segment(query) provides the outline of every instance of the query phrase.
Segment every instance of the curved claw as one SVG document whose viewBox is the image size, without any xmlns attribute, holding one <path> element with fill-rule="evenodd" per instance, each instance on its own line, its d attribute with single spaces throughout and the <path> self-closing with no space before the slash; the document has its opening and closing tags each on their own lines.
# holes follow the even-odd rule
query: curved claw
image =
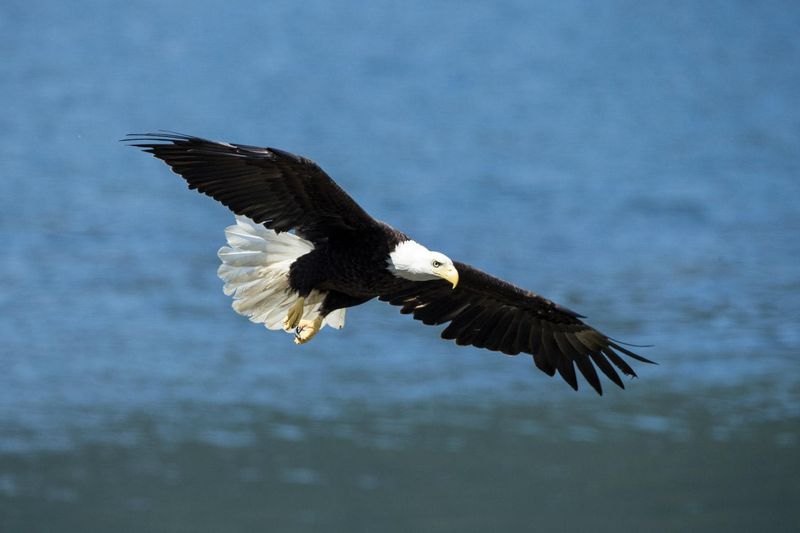
<svg viewBox="0 0 800 533">
<path fill-rule="evenodd" d="M 299 345 L 304 344 L 311 340 L 320 330 L 323 324 L 323 317 L 319 316 L 312 320 L 300 320 L 299 323 L 295 329 L 294 343 Z"/>
<path fill-rule="evenodd" d="M 294 304 L 289 310 L 283 324 L 283 331 L 290 332 L 299 326 L 304 310 L 304 297 L 298 297 Z"/>
</svg>

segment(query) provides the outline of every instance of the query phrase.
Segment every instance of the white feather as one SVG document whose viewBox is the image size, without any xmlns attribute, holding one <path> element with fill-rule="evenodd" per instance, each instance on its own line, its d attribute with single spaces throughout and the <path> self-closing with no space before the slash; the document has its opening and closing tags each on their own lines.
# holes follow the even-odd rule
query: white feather
<svg viewBox="0 0 800 533">
<path fill-rule="evenodd" d="M 314 249 L 314 244 L 294 234 L 284 232 L 279 234 L 243 216 L 236 216 L 236 224 L 225 229 L 227 245 L 220 248 L 218 255 L 222 262 L 218 270 L 218 275 L 224 282 L 224 293 L 233 297 L 232 307 L 238 313 L 248 317 L 251 321 L 264 324 L 268 329 L 275 330 L 282 329 L 284 318 L 299 296 L 289 287 L 289 269 L 296 259 Z M 318 314 L 326 294 L 315 290 L 304 301 L 303 320 L 313 320 Z M 323 324 L 340 330 L 344 325 L 345 308 L 328 313 Z"/>
<path fill-rule="evenodd" d="M 433 271 L 432 264 L 434 260 L 452 266 L 452 261 L 445 255 L 431 250 L 413 240 L 407 240 L 398 244 L 390 254 L 387 263 L 388 270 L 397 277 L 413 281 L 423 281 L 437 279 L 441 276 Z"/>
</svg>

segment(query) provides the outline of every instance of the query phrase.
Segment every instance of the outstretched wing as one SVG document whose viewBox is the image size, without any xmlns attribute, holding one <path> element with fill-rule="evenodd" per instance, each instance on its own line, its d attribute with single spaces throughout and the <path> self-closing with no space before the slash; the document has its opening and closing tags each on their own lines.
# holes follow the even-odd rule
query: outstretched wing
<svg viewBox="0 0 800 533">
<path fill-rule="evenodd" d="M 442 338 L 455 340 L 458 345 L 471 345 L 515 356 L 522 352 L 532 354 L 536 366 L 551 377 L 557 371 L 574 390 L 578 389 L 575 365 L 598 394 L 602 394 L 602 387 L 595 366 L 619 387 L 625 388 L 614 366 L 628 376 L 636 376 L 635 372 L 617 352 L 646 363 L 654 363 L 632 352 L 580 320 L 582 316 L 551 301 L 487 274 L 466 264 L 454 262 L 459 274 L 459 285 L 453 290 L 449 283 L 439 280 L 424 282 L 408 282 L 401 290 L 381 295 L 379 299 L 402 307 L 401 311 L 428 325 L 449 324 L 442 333 Z"/>
<path fill-rule="evenodd" d="M 178 174 L 188 182 L 190 189 L 195 189 L 219 201 L 238 215 L 243 215 L 278 232 L 294 229 L 301 236 L 314 242 L 328 238 L 333 232 L 363 229 L 377 223 L 313 161 L 275 148 L 266 148 L 212 141 L 192 136 L 172 133 L 129 134 L 125 140 L 164 161 Z"/>
</svg>

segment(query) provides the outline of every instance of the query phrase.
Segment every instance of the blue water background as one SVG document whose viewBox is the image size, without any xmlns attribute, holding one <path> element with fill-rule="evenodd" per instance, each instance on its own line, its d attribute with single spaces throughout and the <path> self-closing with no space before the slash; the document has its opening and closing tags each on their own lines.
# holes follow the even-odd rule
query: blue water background
<svg viewBox="0 0 800 533">
<path fill-rule="evenodd" d="M 121 446 L 134 456 L 151 433 L 160 447 L 193 441 L 231 452 L 253 448 L 260 423 L 288 442 L 305 440 L 309 424 L 356 420 L 389 425 L 405 439 L 397 446 L 415 449 L 415 425 L 452 416 L 452 424 L 483 427 L 487 414 L 513 410 L 522 418 L 508 433 L 550 426 L 569 442 L 598 441 L 629 431 L 682 439 L 702 411 L 715 439 L 762 424 L 781 423 L 768 444 L 797 451 L 800 410 L 800 238 L 800 8 L 794 2 L 346 2 L 4 2 L 0 8 L 0 199 L 0 453 L 9 458 L 71 453 L 93 445 Z M 660 366 L 635 365 L 640 377 L 598 399 L 584 382 L 579 393 L 535 370 L 528 356 L 511 358 L 442 341 L 437 333 L 375 301 L 349 311 L 344 331 L 326 331 L 304 348 L 235 314 L 216 277 L 216 251 L 233 216 L 223 207 L 187 189 L 163 164 L 117 142 L 124 134 L 161 128 L 237 142 L 275 146 L 313 158 L 371 213 L 433 248 L 574 308 L 605 333 L 627 341 L 655 345 L 640 351 Z M 21 468 L 0 473 L 0 490 L 11 508 L 21 498 L 47 505 L 48 468 Z M 316 486 L 319 475 L 301 467 L 283 481 Z M 72 487 L 65 502 L 81 509 L 81 489 Z M 746 461 L 770 451 L 743 451 Z M 322 527 L 324 515 L 301 522 Z"/>
</svg>

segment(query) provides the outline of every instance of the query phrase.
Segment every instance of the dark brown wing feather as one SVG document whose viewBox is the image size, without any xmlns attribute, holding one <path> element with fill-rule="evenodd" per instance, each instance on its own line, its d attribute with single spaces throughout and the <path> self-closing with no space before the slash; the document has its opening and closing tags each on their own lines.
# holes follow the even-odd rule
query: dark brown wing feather
<svg viewBox="0 0 800 533">
<path fill-rule="evenodd" d="M 428 325 L 439 325 L 450 322 L 440 336 L 453 340 L 459 345 L 471 345 L 512 355 L 524 352 L 532 355 L 536 366 L 550 376 L 558 372 L 573 389 L 578 389 L 575 366 L 597 393 L 602 394 L 602 388 L 596 368 L 623 389 L 623 383 L 614 366 L 628 376 L 637 376 L 617 352 L 647 363 L 653 362 L 628 350 L 582 321 L 582 316 L 549 300 L 485 273 L 468 265 L 456 262 L 455 266 L 459 273 L 459 284 L 455 290 L 445 281 L 409 282 L 400 290 L 381 295 L 379 299 L 402 307 L 401 311 Z"/>
<path fill-rule="evenodd" d="M 281 150 L 212 141 L 192 136 L 170 133 L 129 134 L 127 141 L 162 160 L 187 181 L 190 189 L 195 189 L 219 201 L 237 214 L 246 216 L 278 232 L 295 229 L 298 234 L 314 242 L 327 238 L 332 232 L 358 230 L 378 224 L 313 161 Z"/>
</svg>

